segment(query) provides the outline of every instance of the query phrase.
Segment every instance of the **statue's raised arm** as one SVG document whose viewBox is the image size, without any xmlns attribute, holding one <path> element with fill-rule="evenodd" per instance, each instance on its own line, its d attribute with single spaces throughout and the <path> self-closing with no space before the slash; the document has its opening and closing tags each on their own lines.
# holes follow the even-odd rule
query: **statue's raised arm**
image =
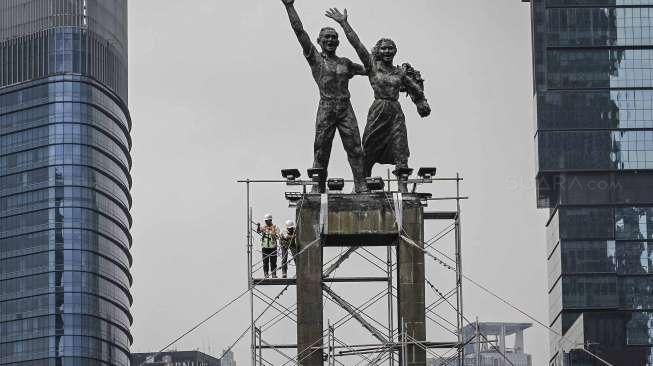
<svg viewBox="0 0 653 366">
<path fill-rule="evenodd" d="M 303 27 L 302 23 L 298 14 L 294 7 L 294 0 L 282 0 L 282 1 L 286 8 L 292 28 L 296 35 L 302 48 L 305 55 L 309 54 L 314 46 L 311 41 L 309 36 Z"/>
<path fill-rule="evenodd" d="M 325 27 L 321 29 L 317 38 L 317 46 L 313 44 L 304 28 L 294 7 L 294 0 L 281 0 L 285 6 L 293 29 L 304 51 L 304 56 L 310 67 L 311 73 L 320 93 L 320 99 L 315 124 L 314 157 L 313 168 L 328 169 L 333 140 L 336 132 L 339 132 L 344 147 L 352 170 L 356 192 L 364 192 L 368 191 L 365 180 L 363 161 L 363 153 L 357 120 L 350 101 L 349 82 L 355 75 L 368 75 L 365 67 L 344 57 L 339 57 L 336 52 L 339 45 L 339 35 L 333 27 Z M 320 187 L 316 187 L 315 191 L 320 191 Z"/>
<path fill-rule="evenodd" d="M 348 22 L 348 14 L 346 8 L 342 14 L 337 8 L 331 8 L 324 14 L 328 17 L 336 21 L 343 29 L 348 40 L 355 50 L 361 60 L 362 63 L 366 70 L 370 71 L 372 67 L 372 63 L 370 53 L 360 40 L 357 34 Z"/>
</svg>

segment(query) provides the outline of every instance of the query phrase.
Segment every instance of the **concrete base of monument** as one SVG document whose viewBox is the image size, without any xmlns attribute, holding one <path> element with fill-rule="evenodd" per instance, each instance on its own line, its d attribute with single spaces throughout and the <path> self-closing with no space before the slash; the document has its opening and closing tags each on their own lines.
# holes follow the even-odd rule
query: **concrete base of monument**
<svg viewBox="0 0 653 366">
<path fill-rule="evenodd" d="M 419 245 L 423 245 L 424 229 L 424 195 L 407 193 L 399 195 L 387 192 L 375 192 L 360 194 L 331 193 L 327 194 L 307 194 L 297 206 L 296 215 L 299 255 L 297 259 L 297 295 L 298 309 L 297 314 L 298 332 L 297 336 L 298 354 L 303 360 L 302 365 L 323 365 L 322 351 L 323 321 L 323 248 L 337 246 L 396 246 L 397 266 L 397 325 L 403 324 L 403 329 L 396 329 L 396 334 L 406 333 L 411 342 L 402 353 L 407 355 L 406 365 L 426 365 L 426 352 L 420 343 L 426 341 L 425 306 L 424 252 L 401 238 L 406 236 Z"/>
<path fill-rule="evenodd" d="M 352 194 L 335 193 L 323 194 L 307 194 L 297 211 L 297 223 L 313 230 L 321 236 L 322 246 L 326 247 L 335 246 L 380 246 L 397 245 L 400 233 L 397 223 L 403 223 L 403 216 L 417 216 L 412 219 L 421 219 L 424 205 L 422 195 L 416 194 L 401 194 L 401 204 L 396 204 L 395 199 L 396 195 L 388 192 L 372 192 L 374 193 Z"/>
</svg>

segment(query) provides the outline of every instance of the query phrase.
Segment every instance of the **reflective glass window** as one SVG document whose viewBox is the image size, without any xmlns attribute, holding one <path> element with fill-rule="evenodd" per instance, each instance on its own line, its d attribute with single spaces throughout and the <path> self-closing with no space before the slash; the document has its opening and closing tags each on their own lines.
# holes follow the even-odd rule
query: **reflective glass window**
<svg viewBox="0 0 653 366">
<path fill-rule="evenodd" d="M 653 131 L 606 131 L 539 131 L 537 137 L 539 161 L 540 170 L 556 171 L 561 170 L 618 170 L 653 169 Z"/>
<path fill-rule="evenodd" d="M 560 230 L 560 235 L 562 240 L 587 239 L 614 239 L 614 216 L 613 209 L 609 207 L 562 207 L 558 210 Z"/>
<path fill-rule="evenodd" d="M 4 176 L 0 175 L 0 196 L 6 196 L 18 193 L 46 188 L 59 184 L 93 188 L 121 202 L 124 207 L 131 207 L 131 199 L 126 192 L 128 192 L 128 185 L 124 182 L 113 179 L 111 176 L 99 169 L 85 166 L 77 166 L 67 165 L 65 166 L 51 166 L 19 173 Z"/>
<path fill-rule="evenodd" d="M 547 83 L 549 88 L 559 89 L 570 88 L 622 88 L 653 87 L 653 50 L 647 49 L 625 49 L 614 48 L 610 49 L 551 49 L 547 51 Z"/>
<path fill-rule="evenodd" d="M 593 308 L 597 309 L 604 308 L 614 308 L 619 306 L 618 281 L 617 277 L 613 275 L 605 276 L 597 276 L 588 277 L 584 276 L 563 277 L 562 282 L 563 307 L 568 308 Z"/>
<path fill-rule="evenodd" d="M 573 7 L 547 9 L 547 45 L 552 46 L 622 46 L 649 45 L 653 44 L 653 9 L 645 7 L 639 8 L 634 7 L 622 8 L 581 7 L 573 8 Z"/>
<path fill-rule="evenodd" d="M 626 326 L 627 332 L 627 337 L 626 341 L 628 345 L 653 345 L 653 313 L 649 312 L 634 312 L 631 317 Z"/>
<path fill-rule="evenodd" d="M 653 239 L 653 208 L 649 207 L 617 207 L 615 210 L 615 224 L 616 238 L 622 240 L 636 240 Z"/>
<path fill-rule="evenodd" d="M 538 129 L 542 130 L 587 129 L 615 129 L 638 128 L 653 128 L 653 91 L 647 90 L 607 90 L 605 91 L 548 91 L 539 94 L 537 100 L 538 120 Z"/>
</svg>

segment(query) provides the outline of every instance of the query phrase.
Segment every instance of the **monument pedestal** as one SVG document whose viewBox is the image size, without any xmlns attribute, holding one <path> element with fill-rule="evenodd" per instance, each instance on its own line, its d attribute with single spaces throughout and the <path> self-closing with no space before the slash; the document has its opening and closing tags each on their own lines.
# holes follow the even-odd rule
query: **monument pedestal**
<svg viewBox="0 0 653 366">
<path fill-rule="evenodd" d="M 402 239 L 402 235 L 409 238 L 419 246 L 423 245 L 424 219 L 423 202 L 417 194 L 393 194 L 384 192 L 365 194 L 307 194 L 298 204 L 296 215 L 298 230 L 298 248 L 300 255 L 296 258 L 297 268 L 297 334 L 298 360 L 302 366 L 323 365 L 323 296 L 322 292 L 323 272 L 323 257 L 322 252 L 324 247 L 379 246 L 396 246 L 398 290 L 397 325 L 399 329 L 395 329 L 395 335 L 399 335 L 397 342 L 407 342 L 407 346 L 399 348 L 400 364 L 404 365 L 402 357 L 406 357 L 406 365 L 426 366 L 426 352 L 423 345 L 415 344 L 426 341 L 425 310 L 424 252 Z"/>
</svg>

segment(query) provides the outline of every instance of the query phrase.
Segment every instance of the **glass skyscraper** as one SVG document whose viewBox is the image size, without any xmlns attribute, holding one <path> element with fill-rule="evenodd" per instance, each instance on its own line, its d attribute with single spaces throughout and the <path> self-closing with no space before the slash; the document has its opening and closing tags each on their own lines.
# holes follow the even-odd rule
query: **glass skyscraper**
<svg viewBox="0 0 653 366">
<path fill-rule="evenodd" d="M 531 0 L 534 80 L 534 100 L 536 108 L 537 207 L 549 209 L 550 214 L 547 225 L 550 324 L 561 336 L 551 335 L 551 365 L 604 365 L 586 352 L 584 348 L 615 365 L 653 366 L 653 184 L 653 0 Z"/>
<path fill-rule="evenodd" d="M 131 122 L 127 104 L 127 0 L 0 0 L 0 365 L 36 366 L 129 365 L 131 306 L 130 206 Z"/>
</svg>

